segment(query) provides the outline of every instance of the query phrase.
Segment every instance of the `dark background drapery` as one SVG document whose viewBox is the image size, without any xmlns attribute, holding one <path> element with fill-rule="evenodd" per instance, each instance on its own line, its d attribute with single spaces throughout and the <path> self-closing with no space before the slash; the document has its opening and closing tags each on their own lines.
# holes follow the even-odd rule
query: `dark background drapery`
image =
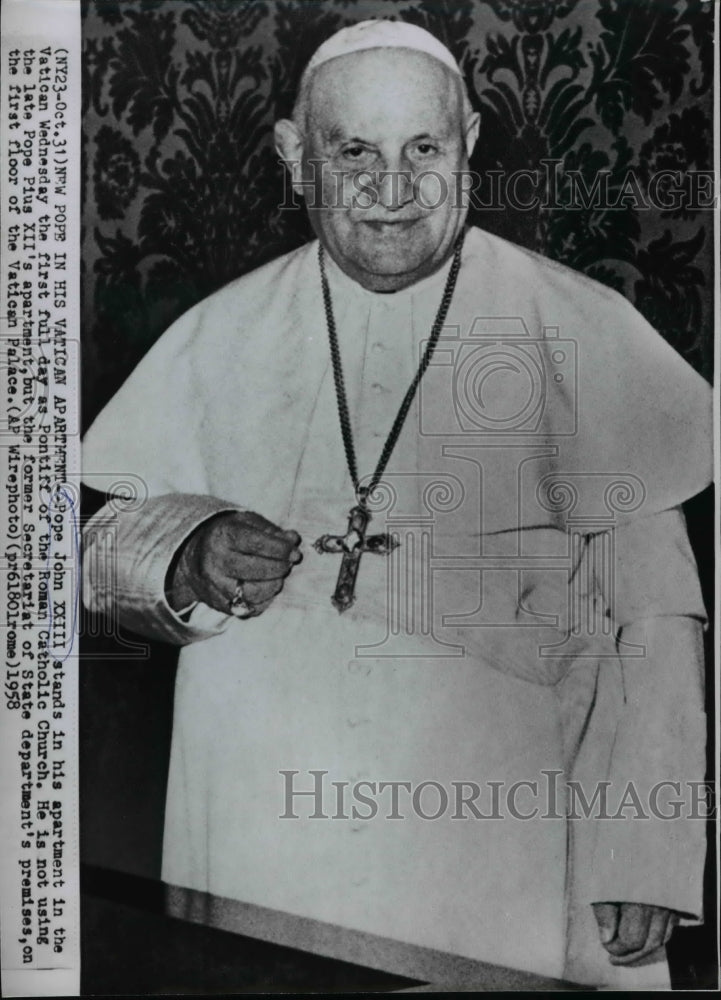
<svg viewBox="0 0 721 1000">
<path fill-rule="evenodd" d="M 714 4 L 693 0 L 249 0 L 87 0 L 83 5 L 83 421 L 86 426 L 172 320 L 227 281 L 302 243 L 310 235 L 303 211 L 282 210 L 284 174 L 272 146 L 272 124 L 290 111 L 300 73 L 316 46 L 346 24 L 376 16 L 401 17 L 429 29 L 450 47 L 464 71 L 473 105 L 482 113 L 481 136 L 470 166 L 489 182 L 480 193 L 487 204 L 494 172 L 535 171 L 555 179 L 547 207 L 472 209 L 469 221 L 563 262 L 621 291 L 696 369 L 709 379 L 713 369 L 713 236 L 711 211 L 685 206 L 663 208 L 650 204 L 653 178 L 661 170 L 681 171 L 681 186 L 692 204 L 693 186 L 712 166 L 712 51 Z M 151 661 L 138 652 L 124 660 L 112 641 L 100 638 L 84 645 L 81 675 L 81 788 L 84 861 L 150 877 L 159 873 L 164 785 L 172 714 L 173 652 L 153 646 Z M 607 203 L 567 209 L 569 183 L 574 170 L 589 191 L 600 176 L 607 185 Z M 531 188 L 520 184 L 518 197 L 527 198 Z M 708 542 L 698 534 L 697 553 Z"/>
<path fill-rule="evenodd" d="M 471 166 L 489 178 L 482 201 L 492 204 L 489 171 L 538 170 L 557 175 L 557 206 L 568 202 L 569 171 L 579 171 L 589 191 L 599 175 L 607 175 L 610 207 L 592 206 L 572 211 L 552 205 L 526 211 L 473 209 L 470 221 L 572 266 L 624 293 L 685 358 L 707 377 L 712 373 L 712 213 L 680 207 L 661 210 L 643 204 L 663 197 L 648 184 L 659 170 L 680 170 L 687 188 L 694 183 L 689 172 L 712 168 L 712 66 L 713 4 L 694 0 L 279 0 L 97 0 L 86 5 L 84 21 L 84 420 L 88 423 L 168 324 L 189 306 L 238 275 L 298 245 L 309 235 L 302 210 L 280 211 L 285 179 L 272 145 L 272 123 L 289 112 L 301 70 L 316 46 L 342 26 L 373 16 L 401 16 L 432 31 L 451 48 L 465 74 L 473 104 L 483 115 L 482 133 Z M 531 187 L 521 180 L 518 197 L 528 201 Z"/>
</svg>

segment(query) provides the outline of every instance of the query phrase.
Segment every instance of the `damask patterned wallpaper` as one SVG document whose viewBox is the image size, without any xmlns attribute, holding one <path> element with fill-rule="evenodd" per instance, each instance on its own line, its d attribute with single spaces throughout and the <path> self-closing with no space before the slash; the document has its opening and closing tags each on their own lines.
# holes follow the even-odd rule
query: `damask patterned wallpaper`
<svg viewBox="0 0 721 1000">
<path fill-rule="evenodd" d="M 623 292 L 697 369 L 710 378 L 713 312 L 711 211 L 701 207 L 712 160 L 712 49 L 714 4 L 694 0 L 129 0 L 84 0 L 84 413 L 86 425 L 169 323 L 192 304 L 236 276 L 298 245 L 310 236 L 303 211 L 280 211 L 285 180 L 272 145 L 272 122 L 289 113 L 300 72 L 315 47 L 342 26 L 373 16 L 402 17 L 432 31 L 452 49 L 466 76 L 472 101 L 483 117 L 481 136 L 471 167 L 487 179 L 469 216 L 472 222 L 561 261 Z M 540 204 L 525 210 L 507 204 L 508 190 L 496 198 L 493 185 L 521 170 L 539 170 Z M 531 198 L 530 179 L 518 174 L 517 201 Z M 680 171 L 667 188 L 657 182 L 661 170 Z M 574 192 L 591 192 L 580 208 L 567 208 Z"/>
</svg>

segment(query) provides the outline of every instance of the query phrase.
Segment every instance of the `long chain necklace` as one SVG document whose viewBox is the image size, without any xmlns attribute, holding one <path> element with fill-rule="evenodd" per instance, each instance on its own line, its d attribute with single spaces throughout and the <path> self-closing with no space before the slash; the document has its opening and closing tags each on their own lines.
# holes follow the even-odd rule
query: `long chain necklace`
<svg viewBox="0 0 721 1000">
<path fill-rule="evenodd" d="M 376 468 L 367 485 L 360 486 L 357 462 L 337 333 L 325 264 L 325 253 L 321 244 L 318 248 L 318 258 L 341 432 L 348 469 L 355 491 L 357 503 L 350 511 L 346 536 L 323 535 L 313 544 L 318 553 L 343 553 L 336 586 L 331 602 L 340 613 L 348 609 L 354 602 L 355 584 L 362 554 L 368 552 L 387 555 L 400 543 L 388 534 L 365 537 L 371 516 L 367 508 L 368 497 L 379 483 L 390 459 L 423 376 L 430 363 L 450 306 L 460 267 L 464 232 L 456 240 L 453 258 L 440 304 L 429 337 L 416 373 L 404 397 L 381 452 Z"/>
</svg>

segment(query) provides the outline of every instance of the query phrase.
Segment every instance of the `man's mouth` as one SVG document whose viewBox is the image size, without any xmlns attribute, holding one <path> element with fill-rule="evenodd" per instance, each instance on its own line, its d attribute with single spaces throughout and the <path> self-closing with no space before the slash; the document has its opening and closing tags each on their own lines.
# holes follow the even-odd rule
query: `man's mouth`
<svg viewBox="0 0 721 1000">
<path fill-rule="evenodd" d="M 410 229 L 421 221 L 421 217 L 415 217 L 413 218 L 382 220 L 363 220 L 363 224 L 368 226 L 374 231 L 380 234 L 400 234 Z"/>
</svg>

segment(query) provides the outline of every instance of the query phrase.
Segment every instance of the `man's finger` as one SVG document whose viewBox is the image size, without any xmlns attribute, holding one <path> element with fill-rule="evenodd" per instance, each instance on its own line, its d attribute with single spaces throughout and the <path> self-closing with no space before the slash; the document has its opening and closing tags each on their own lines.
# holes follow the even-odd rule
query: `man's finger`
<svg viewBox="0 0 721 1000">
<path fill-rule="evenodd" d="M 650 917 L 649 927 L 646 939 L 641 948 L 623 955 L 610 958 L 613 965 L 634 965 L 651 955 L 664 945 L 670 936 L 668 932 L 669 927 L 673 930 L 674 918 L 669 910 L 659 907 L 647 906 Z"/>
<path fill-rule="evenodd" d="M 206 577 L 206 584 L 204 593 L 202 597 L 204 603 L 226 615 L 231 613 L 231 603 L 236 594 L 238 581 L 231 577 L 217 576 L 213 579 Z M 282 589 L 284 581 L 281 579 L 257 583 L 250 582 L 241 584 L 243 597 L 250 609 L 248 614 L 242 617 L 248 617 L 262 613 Z"/>
<path fill-rule="evenodd" d="M 284 578 L 291 571 L 291 563 L 286 559 L 274 559 L 258 556 L 250 556 L 243 553 L 232 551 L 224 553 L 221 562 L 223 572 L 228 576 L 244 582 L 250 580 L 258 581 Z"/>
<path fill-rule="evenodd" d="M 293 529 L 283 529 L 259 515 L 249 511 L 245 516 L 249 519 L 247 523 L 252 526 L 268 537 L 278 537 L 288 542 L 292 548 L 296 548 L 301 544 L 302 539 L 299 533 Z"/>
<path fill-rule="evenodd" d="M 619 921 L 616 938 L 606 948 L 610 955 L 616 957 L 629 955 L 642 949 L 647 939 L 650 925 L 652 907 L 635 903 L 621 903 Z"/>
<path fill-rule="evenodd" d="M 253 607 L 265 604 L 274 598 L 282 590 L 284 581 L 280 579 L 259 582 L 244 582 L 242 587 L 245 600 Z"/>
<path fill-rule="evenodd" d="M 653 907 L 648 935 L 646 943 L 646 948 L 650 951 L 654 950 L 666 943 L 667 938 L 666 936 L 668 927 L 671 922 L 672 915 L 670 911 L 664 908 L 658 907 Z"/>
<path fill-rule="evenodd" d="M 301 544 L 302 539 L 298 532 L 292 529 L 284 530 L 285 537 L 290 541 L 292 546 L 295 548 Z"/>
<path fill-rule="evenodd" d="M 614 903 L 593 903 L 593 910 L 598 926 L 600 939 L 605 948 L 616 936 L 619 918 L 619 905 Z"/>
<path fill-rule="evenodd" d="M 653 908 L 644 904 L 632 903 L 621 903 L 620 916 L 617 938 L 624 944 L 626 952 L 631 952 L 639 950 L 644 946 L 648 936 Z"/>
<path fill-rule="evenodd" d="M 257 617 L 263 613 L 272 603 L 272 599 L 259 604 L 253 605 L 252 609 L 248 616 L 249 617 Z"/>
<path fill-rule="evenodd" d="M 287 531 L 283 529 L 258 513 L 250 511 L 244 511 L 235 513 L 235 518 L 248 527 L 256 530 L 270 537 L 286 537 Z"/>
<path fill-rule="evenodd" d="M 237 580 L 219 573 L 211 576 L 207 575 L 203 578 L 202 589 L 198 595 L 199 599 L 210 607 L 227 615 L 230 611 L 230 603 L 235 595 Z"/>
<path fill-rule="evenodd" d="M 250 555 L 257 555 L 269 558 L 286 560 L 290 558 L 291 553 L 297 550 L 296 546 L 284 535 L 274 535 L 268 534 L 251 527 L 235 525 L 227 536 L 226 543 L 228 547 L 235 551 Z"/>
</svg>

